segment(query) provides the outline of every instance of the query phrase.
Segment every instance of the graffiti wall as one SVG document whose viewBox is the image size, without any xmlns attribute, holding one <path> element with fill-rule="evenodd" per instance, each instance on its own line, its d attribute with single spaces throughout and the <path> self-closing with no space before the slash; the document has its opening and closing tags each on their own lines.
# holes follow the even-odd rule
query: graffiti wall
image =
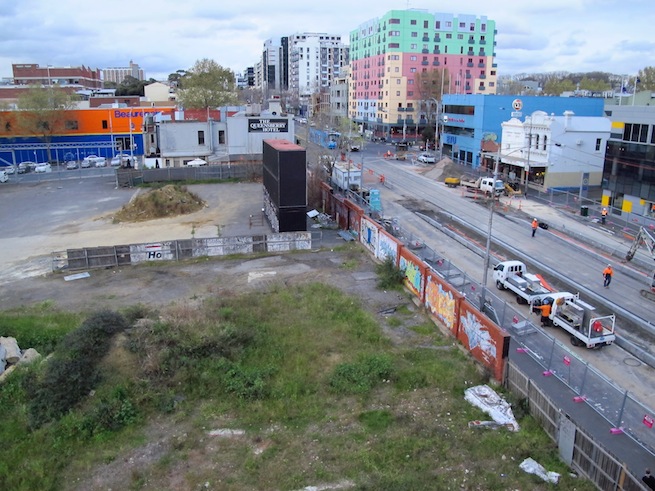
<svg viewBox="0 0 655 491">
<path fill-rule="evenodd" d="M 412 253 L 407 249 L 404 246 L 400 251 L 398 267 L 401 271 L 404 271 L 405 279 L 405 285 L 423 304 L 424 296 L 424 291 L 425 277 L 428 266 L 419 258 Z"/>
<path fill-rule="evenodd" d="M 459 305 L 464 296 L 442 279 L 434 271 L 428 271 L 426 276 L 425 297 L 425 305 L 429 312 L 433 316 L 440 322 L 455 336 L 457 336 Z"/>
<path fill-rule="evenodd" d="M 360 228 L 360 242 L 375 256 L 377 256 L 378 239 L 380 227 L 379 224 L 367 216 L 363 216 L 361 219 Z"/>
<path fill-rule="evenodd" d="M 504 365 L 503 360 L 507 358 L 509 346 L 509 334 L 486 317 L 464 300 L 460 302 L 459 317 L 459 328 L 457 334 L 457 338 L 468 350 L 472 355 L 486 366 L 493 370 L 494 377 L 498 380 L 502 380 Z"/>
<path fill-rule="evenodd" d="M 397 266 L 398 264 L 399 251 L 402 246 L 402 242 L 384 230 L 380 229 L 378 239 L 378 245 L 377 258 L 383 262 L 388 258 L 392 258 L 394 264 Z"/>
</svg>

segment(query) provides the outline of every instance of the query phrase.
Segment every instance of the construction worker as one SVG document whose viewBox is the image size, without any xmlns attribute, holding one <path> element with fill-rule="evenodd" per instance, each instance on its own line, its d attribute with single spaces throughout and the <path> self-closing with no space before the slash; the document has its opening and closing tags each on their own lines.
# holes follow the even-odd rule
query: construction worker
<svg viewBox="0 0 655 491">
<path fill-rule="evenodd" d="M 607 212 L 608 214 L 607 208 L 604 207 L 601 212 L 601 223 L 604 224 L 606 223 Z"/>
<path fill-rule="evenodd" d="M 608 264 L 606 268 L 603 270 L 604 284 L 604 288 L 608 288 L 612 280 L 613 270 L 611 264 Z"/>
<path fill-rule="evenodd" d="M 532 236 L 534 239 L 538 226 L 538 222 L 537 218 L 534 218 L 531 225 L 532 229 Z"/>
<path fill-rule="evenodd" d="M 550 316 L 552 309 L 551 305 L 548 303 L 546 303 L 542 305 L 537 308 L 541 311 L 541 323 L 542 327 L 544 327 L 550 325 L 550 320 L 549 316 Z"/>
</svg>

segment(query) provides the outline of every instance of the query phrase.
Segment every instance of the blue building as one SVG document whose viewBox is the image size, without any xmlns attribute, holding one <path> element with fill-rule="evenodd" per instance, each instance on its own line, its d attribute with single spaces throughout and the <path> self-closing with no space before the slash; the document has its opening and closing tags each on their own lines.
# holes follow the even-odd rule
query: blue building
<svg viewBox="0 0 655 491">
<path fill-rule="evenodd" d="M 443 111 L 441 123 L 441 143 L 444 155 L 477 168 L 481 166 L 481 151 L 493 151 L 493 148 L 485 147 L 485 143 L 499 144 L 502 133 L 502 123 L 513 118 L 523 119 L 536 111 L 541 111 L 561 117 L 565 111 L 571 111 L 577 116 L 604 116 L 604 99 L 600 98 L 497 95 L 471 94 L 467 95 L 443 94 Z"/>
</svg>

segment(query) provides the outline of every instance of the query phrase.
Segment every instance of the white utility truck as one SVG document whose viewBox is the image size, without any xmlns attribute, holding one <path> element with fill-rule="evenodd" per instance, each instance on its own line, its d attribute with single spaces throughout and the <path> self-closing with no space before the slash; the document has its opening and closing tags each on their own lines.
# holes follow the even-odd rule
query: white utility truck
<svg viewBox="0 0 655 491">
<path fill-rule="evenodd" d="M 468 191 L 478 192 L 482 192 L 489 195 L 499 196 L 505 192 L 504 184 L 502 180 L 496 179 L 489 177 L 481 177 L 477 178 L 473 176 L 462 176 L 460 179 L 460 185 L 466 187 Z"/>
<path fill-rule="evenodd" d="M 494 268 L 493 276 L 496 286 L 499 290 L 509 290 L 515 293 L 517 303 L 522 304 L 532 304 L 548 295 L 552 294 L 552 290 L 548 287 L 540 276 L 528 272 L 524 263 L 514 260 L 499 262 Z"/>
<path fill-rule="evenodd" d="M 606 345 L 611 345 L 616 339 L 614 331 L 615 325 L 615 314 L 600 316 L 595 312 L 595 308 L 579 299 L 579 295 L 566 292 L 555 292 L 534 303 L 533 312 L 540 312 L 539 306 L 548 303 L 552 306 L 549 318 L 554 326 L 560 327 L 569 333 L 571 344 L 575 346 L 584 346 L 588 348 L 599 349 Z"/>
</svg>

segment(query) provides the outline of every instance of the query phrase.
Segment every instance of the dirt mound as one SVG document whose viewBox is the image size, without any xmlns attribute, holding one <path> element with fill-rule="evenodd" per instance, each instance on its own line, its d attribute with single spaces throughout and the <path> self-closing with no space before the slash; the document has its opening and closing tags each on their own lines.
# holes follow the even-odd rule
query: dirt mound
<svg viewBox="0 0 655 491">
<path fill-rule="evenodd" d="M 113 216 L 114 223 L 127 222 L 137 222 L 188 214 L 198 211 L 204 208 L 206 204 L 199 196 L 187 190 L 186 186 L 174 185 L 167 185 L 160 188 L 152 189 L 145 193 L 138 195 Z"/>
<path fill-rule="evenodd" d="M 440 164 L 443 163 L 442 171 L 441 174 L 437 180 L 440 182 L 444 182 L 446 178 L 453 177 L 459 178 L 465 173 L 463 168 L 461 165 L 454 163 L 451 159 L 446 158 L 441 161 Z"/>
</svg>

